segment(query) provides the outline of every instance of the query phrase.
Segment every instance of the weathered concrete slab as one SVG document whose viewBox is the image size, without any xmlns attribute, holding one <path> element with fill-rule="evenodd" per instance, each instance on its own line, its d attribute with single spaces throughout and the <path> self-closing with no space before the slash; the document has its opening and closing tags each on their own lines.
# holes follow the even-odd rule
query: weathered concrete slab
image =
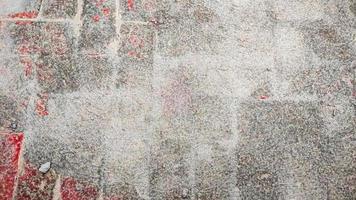
<svg viewBox="0 0 356 200">
<path fill-rule="evenodd" d="M 93 50 L 100 53 L 106 52 L 106 48 L 108 48 L 109 43 L 117 37 L 116 29 L 115 25 L 116 21 L 115 16 L 116 5 L 114 0 L 105 0 L 107 1 L 97 0 L 99 1 L 84 0 L 83 4 L 82 23 L 80 31 L 79 49 L 83 51 Z"/>
<path fill-rule="evenodd" d="M 321 199 L 326 198 L 326 188 L 318 181 L 325 176 L 320 171 L 325 167 L 321 163 L 321 150 L 319 145 L 323 136 L 322 128 L 324 123 L 319 115 L 319 109 L 316 104 L 306 103 L 293 103 L 285 102 L 283 103 L 273 102 L 246 102 L 239 105 L 238 118 L 238 128 L 241 134 L 240 135 L 237 154 L 240 160 L 238 165 L 241 169 L 237 170 L 238 181 L 243 198 L 251 199 L 262 198 L 268 199 L 281 198 L 310 198 Z M 290 181 L 301 184 L 294 186 Z"/>
<path fill-rule="evenodd" d="M 134 199 L 232 199 L 355 199 L 355 94 L 356 53 L 355 36 L 356 2 L 352 0 L 287 0 L 233 0 L 223 1 L 201 0 L 20 0 L 14 1 L 0 0 L 0 131 L 6 131 L 7 136 L 0 135 L 0 169 L 0 176 L 7 183 L 0 182 L 0 199 L 103 200 Z M 51 169 L 46 173 L 39 172 L 38 166 L 51 161 Z M 11 133 L 24 131 L 22 147 L 22 136 Z"/>
<path fill-rule="evenodd" d="M 80 80 L 78 81 L 81 88 L 85 88 L 90 90 L 101 89 L 106 89 L 114 87 L 115 84 L 113 83 L 112 76 L 113 72 L 116 67 L 116 65 L 107 55 L 103 54 L 91 53 L 86 54 L 78 54 L 76 60 L 80 73 Z"/>
<path fill-rule="evenodd" d="M 78 12 L 77 7 L 78 9 L 78 0 L 43 0 L 42 3 L 42 16 L 46 18 L 52 18 L 50 19 L 59 18 L 73 18 L 76 14 Z"/>
</svg>

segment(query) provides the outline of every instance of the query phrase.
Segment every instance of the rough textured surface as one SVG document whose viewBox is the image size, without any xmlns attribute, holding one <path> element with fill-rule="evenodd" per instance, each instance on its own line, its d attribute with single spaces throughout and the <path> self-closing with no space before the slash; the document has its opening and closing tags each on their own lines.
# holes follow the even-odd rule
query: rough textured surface
<svg viewBox="0 0 356 200">
<path fill-rule="evenodd" d="M 356 0 L 86 0 L 0 0 L 0 200 L 83 200 L 190 199 L 203 200 L 224 199 L 235 200 L 286 199 L 347 200 L 356 199 L 356 19 Z M 40 173 L 39 166 L 51 161 L 51 169 L 46 173 Z"/>
<path fill-rule="evenodd" d="M 13 198 L 14 191 L 16 187 L 16 182 L 18 175 L 20 152 L 21 154 L 23 139 L 23 133 L 12 133 L 0 132 L 0 190 L 0 199 L 5 199 L 5 200 Z"/>
</svg>

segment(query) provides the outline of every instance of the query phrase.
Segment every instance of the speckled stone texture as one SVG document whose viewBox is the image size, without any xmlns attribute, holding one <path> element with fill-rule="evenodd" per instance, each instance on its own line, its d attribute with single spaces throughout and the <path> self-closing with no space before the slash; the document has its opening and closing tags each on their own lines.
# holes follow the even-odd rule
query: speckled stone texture
<svg viewBox="0 0 356 200">
<path fill-rule="evenodd" d="M 210 200 L 355 200 L 356 194 L 356 0 L 0 0 L 0 200 L 176 200 L 181 199 Z M 51 169 L 44 174 L 37 169 L 47 162 L 51 162 Z"/>
</svg>

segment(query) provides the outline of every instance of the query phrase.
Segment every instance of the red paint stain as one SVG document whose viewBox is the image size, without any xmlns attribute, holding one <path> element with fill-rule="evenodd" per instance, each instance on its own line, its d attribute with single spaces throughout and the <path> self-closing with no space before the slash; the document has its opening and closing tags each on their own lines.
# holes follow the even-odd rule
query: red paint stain
<svg viewBox="0 0 356 200">
<path fill-rule="evenodd" d="M 21 103 L 20 106 L 23 108 L 27 108 L 28 104 L 28 99 L 24 99 Z"/>
<path fill-rule="evenodd" d="M 0 199 L 9 200 L 13 198 L 13 193 L 15 185 L 16 178 L 18 170 L 18 165 L 20 154 L 21 149 L 24 137 L 23 138 L 23 133 L 9 134 L 10 133 L 0 134 Z"/>
<path fill-rule="evenodd" d="M 136 48 L 138 47 L 142 47 L 144 46 L 143 44 L 143 40 L 141 39 L 136 35 L 132 34 L 131 36 L 130 34 L 129 40 L 130 44 Z"/>
<path fill-rule="evenodd" d="M 38 115 L 43 116 L 47 116 L 49 114 L 47 108 L 48 94 L 42 94 L 41 96 L 40 94 L 40 99 L 37 100 L 36 105 L 36 111 Z"/>
<path fill-rule="evenodd" d="M 110 9 L 108 8 L 104 8 L 103 7 L 102 12 L 104 15 L 104 16 L 109 17 L 110 13 Z"/>
<path fill-rule="evenodd" d="M 14 157 L 12 158 L 12 162 L 14 165 L 18 165 L 17 164 L 19 157 L 21 149 L 22 142 L 24 138 L 24 137 L 23 133 L 18 133 L 20 134 L 12 134 L 9 136 L 9 140 L 10 144 L 14 146 Z"/>
<path fill-rule="evenodd" d="M 137 56 L 137 53 L 134 51 L 128 51 L 128 56 L 133 57 Z"/>
<path fill-rule="evenodd" d="M 26 77 L 30 76 L 32 73 L 32 67 L 33 69 L 32 65 L 32 61 L 30 60 L 22 59 L 19 61 L 23 64 L 24 68 L 24 72 Z"/>
<path fill-rule="evenodd" d="M 141 59 L 142 57 L 142 55 L 141 54 L 136 52 L 137 51 L 131 51 L 133 50 L 129 51 L 128 51 L 127 55 L 130 57 L 135 57 L 133 58 Z"/>
<path fill-rule="evenodd" d="M 39 50 L 31 46 L 28 42 L 23 42 L 22 40 L 22 42 L 17 49 L 18 52 L 20 56 L 20 63 L 23 65 L 24 69 L 24 73 L 26 77 L 28 77 L 32 75 L 33 67 L 32 59 L 30 57 L 31 53 L 34 53 L 38 51 Z"/>
<path fill-rule="evenodd" d="M 18 25 L 26 25 L 31 24 L 34 22 L 28 21 L 16 21 L 15 24 Z"/>
<path fill-rule="evenodd" d="M 129 0 L 127 1 L 128 9 L 129 10 L 133 10 L 134 4 L 134 0 Z"/>
<path fill-rule="evenodd" d="M 19 46 L 18 51 L 20 54 L 26 54 L 30 53 L 30 49 L 28 45 L 23 44 Z"/>
<path fill-rule="evenodd" d="M 260 97 L 261 100 L 265 100 L 269 98 L 268 96 L 262 95 Z"/>
<path fill-rule="evenodd" d="M 19 200 L 23 200 L 46 199 L 53 199 L 52 194 L 52 193 L 55 183 L 57 177 L 49 174 L 43 174 L 39 172 L 37 167 L 31 164 L 27 161 L 24 166 L 24 169 L 21 176 L 19 178 L 16 194 L 15 199 Z"/>
<path fill-rule="evenodd" d="M 26 12 L 21 12 L 10 14 L 9 13 L 9 17 L 13 18 L 28 19 L 32 19 L 37 17 L 38 16 L 38 12 L 34 11 L 30 11 Z"/>
<path fill-rule="evenodd" d="M 95 22 L 98 22 L 100 20 L 100 16 L 98 15 L 94 15 L 96 16 L 92 16 L 92 20 Z"/>
<path fill-rule="evenodd" d="M 80 182 L 71 177 L 67 177 L 65 178 L 64 178 L 61 184 L 61 196 L 62 200 L 94 200 L 98 198 L 99 194 L 98 190 L 96 187 L 83 183 Z"/>
</svg>

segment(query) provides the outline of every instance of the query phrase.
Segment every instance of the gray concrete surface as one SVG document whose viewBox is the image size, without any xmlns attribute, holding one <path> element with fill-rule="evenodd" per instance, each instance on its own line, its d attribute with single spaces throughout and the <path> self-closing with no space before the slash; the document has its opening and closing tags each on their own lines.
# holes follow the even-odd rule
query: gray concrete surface
<svg viewBox="0 0 356 200">
<path fill-rule="evenodd" d="M 211 199 L 252 200 L 269 199 L 356 200 L 356 146 L 355 142 L 356 124 L 355 114 L 356 26 L 356 1 L 352 0 L 100 0 L 0 0 L 0 125 L 2 130 L 24 131 L 25 137 L 24 159 L 36 166 L 51 161 L 53 170 L 61 177 L 70 177 L 97 188 L 99 194 L 94 199 L 153 199 Z"/>
</svg>

